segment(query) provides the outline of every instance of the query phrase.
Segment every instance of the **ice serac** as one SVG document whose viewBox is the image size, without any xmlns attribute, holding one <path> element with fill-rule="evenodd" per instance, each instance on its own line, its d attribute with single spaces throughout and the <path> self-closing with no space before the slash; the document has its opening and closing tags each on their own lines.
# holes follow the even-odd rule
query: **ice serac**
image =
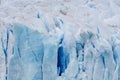
<svg viewBox="0 0 120 80">
<path fill-rule="evenodd" d="M 76 38 L 76 58 L 74 58 L 74 60 L 69 63 L 68 67 L 65 71 L 64 75 L 63 75 L 57 79 L 60 80 L 91 80 L 119 80 L 119 49 L 120 49 L 119 45 L 119 41 L 116 37 L 114 40 L 110 41 L 100 37 L 99 34 L 93 33 L 92 31 L 86 30 L 84 30 L 79 32 L 77 37 Z M 72 67 L 73 66 L 75 67 Z M 72 71 L 73 70 L 75 71 Z"/>
<path fill-rule="evenodd" d="M 15 24 L 13 25 L 14 27 L 13 31 L 14 37 L 14 53 L 10 61 L 9 68 L 9 74 L 8 79 L 11 80 L 55 80 L 57 76 L 57 51 L 58 47 L 57 43 L 57 39 L 54 39 L 57 37 L 42 36 L 45 35 L 37 31 L 31 29 L 26 26 L 19 24 Z"/>
<path fill-rule="evenodd" d="M 10 59 L 9 72 L 9 80 L 38 80 L 42 79 L 42 64 L 44 52 L 43 49 L 44 48 L 43 45 L 41 37 L 42 37 L 40 33 L 36 31 L 30 29 L 23 25 L 17 24 L 15 24 L 14 27 L 13 31 L 14 35 L 14 43 L 15 41 L 14 46 L 14 54 L 11 60 Z"/>
</svg>

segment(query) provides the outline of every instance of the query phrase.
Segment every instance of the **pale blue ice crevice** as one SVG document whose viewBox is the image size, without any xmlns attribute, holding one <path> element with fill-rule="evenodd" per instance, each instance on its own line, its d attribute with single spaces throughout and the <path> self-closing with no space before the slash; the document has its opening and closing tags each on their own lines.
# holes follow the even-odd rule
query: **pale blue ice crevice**
<svg viewBox="0 0 120 80">
<path fill-rule="evenodd" d="M 2 47 L 5 57 L 5 61 L 6 73 L 5 80 L 7 80 L 8 70 L 8 47 L 9 35 L 8 30 L 7 30 L 6 43 L 5 47 L 4 44 L 2 37 L 1 39 Z"/>
<path fill-rule="evenodd" d="M 115 64 L 116 62 L 116 71 L 115 69 L 113 80 L 120 80 L 120 56 L 119 58 L 120 54 L 119 51 L 120 53 L 120 40 L 118 36 L 119 35 L 115 35 L 113 36 L 112 36 L 110 41 L 111 43 L 113 53 Z"/>
<path fill-rule="evenodd" d="M 6 28 L 5 32 L 6 30 L 5 35 L 3 34 L 5 36 L 0 38 L 2 50 L 4 54 L 5 60 L 4 59 L 5 63 L 4 62 L 5 65 L 5 80 L 8 80 L 8 75 L 9 63 L 10 55 L 12 54 L 11 49 L 12 45 L 11 47 L 12 43 L 11 45 L 12 40 L 11 42 L 12 35 L 10 27 L 10 25 L 7 25 L 5 26 Z M 9 27 L 8 28 L 8 26 L 9 26 Z"/>
</svg>

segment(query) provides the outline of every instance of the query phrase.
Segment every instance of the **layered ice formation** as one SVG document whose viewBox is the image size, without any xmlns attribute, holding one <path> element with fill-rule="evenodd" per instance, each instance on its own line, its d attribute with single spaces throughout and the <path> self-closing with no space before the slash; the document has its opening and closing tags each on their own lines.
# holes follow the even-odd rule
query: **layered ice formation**
<svg viewBox="0 0 120 80">
<path fill-rule="evenodd" d="M 44 0 L 0 0 L 0 80 L 120 80 L 120 7 L 119 0 L 73 0 L 75 1 L 69 0 L 48 0 L 50 1 Z"/>
</svg>

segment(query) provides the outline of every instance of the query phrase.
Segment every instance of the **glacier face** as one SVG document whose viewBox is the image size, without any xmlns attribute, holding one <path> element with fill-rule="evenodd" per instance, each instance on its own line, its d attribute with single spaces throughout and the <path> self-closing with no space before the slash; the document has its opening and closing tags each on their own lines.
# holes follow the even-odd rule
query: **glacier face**
<svg viewBox="0 0 120 80">
<path fill-rule="evenodd" d="M 1 52 L 2 50 L 1 57 L 1 64 L 3 67 L 3 69 L 1 65 L 1 69 L 2 74 L 0 78 L 4 80 L 119 80 L 120 73 L 119 72 L 120 68 L 119 67 L 120 63 L 119 56 L 120 45 L 119 33 L 115 33 L 117 34 L 112 36 L 108 39 L 106 39 L 101 36 L 100 37 L 99 29 L 97 33 L 95 33 L 88 29 L 84 30 L 82 29 L 78 31 L 75 37 L 71 34 L 75 32 L 74 31 L 70 33 L 66 31 L 62 31 L 62 27 L 67 27 L 66 25 L 62 26 L 59 27 L 55 26 L 55 31 L 51 32 L 53 31 L 48 32 L 46 28 L 47 34 L 39 32 L 39 31 L 31 29 L 28 27 L 24 25 L 20 24 L 16 23 L 18 24 L 6 25 L 9 26 L 4 29 L 8 29 L 4 32 L 1 31 L 1 33 L 5 33 L 6 34 L 2 37 L 1 35 Z M 61 24 L 61 21 L 57 23 Z M 2 60 L 2 58 L 4 59 L 6 60 Z"/>
<path fill-rule="evenodd" d="M 113 1 L 115 0 L 105 0 L 107 1 L 101 0 L 102 1 L 94 0 L 78 0 L 74 1 L 70 0 L 53 0 L 49 1 L 45 0 L 46 1 L 40 0 L 12 0 L 14 1 L 8 0 L 1 0 L 0 3 L 0 61 L 0 80 L 120 80 L 120 32 L 119 25 L 120 15 L 119 0 Z"/>
</svg>

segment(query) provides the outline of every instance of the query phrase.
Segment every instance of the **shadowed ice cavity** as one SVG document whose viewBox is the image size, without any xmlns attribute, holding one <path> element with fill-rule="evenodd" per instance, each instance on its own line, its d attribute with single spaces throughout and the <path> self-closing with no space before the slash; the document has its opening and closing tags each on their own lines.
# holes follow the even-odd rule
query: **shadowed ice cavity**
<svg viewBox="0 0 120 80">
<path fill-rule="evenodd" d="M 59 43 L 58 53 L 57 60 L 58 58 L 57 62 L 58 74 L 60 77 L 61 75 L 61 74 L 65 72 L 65 70 L 67 67 L 69 63 L 69 55 L 71 55 L 67 53 L 67 50 L 66 50 L 64 45 L 63 44 L 64 37 L 62 37 Z"/>
<path fill-rule="evenodd" d="M 58 47 L 57 40 L 55 36 L 44 36 L 44 34 L 42 34 L 36 31 L 30 29 L 23 25 L 18 24 L 14 24 L 14 28 L 13 32 L 14 36 L 14 54 L 11 60 L 10 61 L 9 68 L 9 72 L 8 79 L 11 80 L 55 80 L 57 76 L 57 51 Z"/>
</svg>

